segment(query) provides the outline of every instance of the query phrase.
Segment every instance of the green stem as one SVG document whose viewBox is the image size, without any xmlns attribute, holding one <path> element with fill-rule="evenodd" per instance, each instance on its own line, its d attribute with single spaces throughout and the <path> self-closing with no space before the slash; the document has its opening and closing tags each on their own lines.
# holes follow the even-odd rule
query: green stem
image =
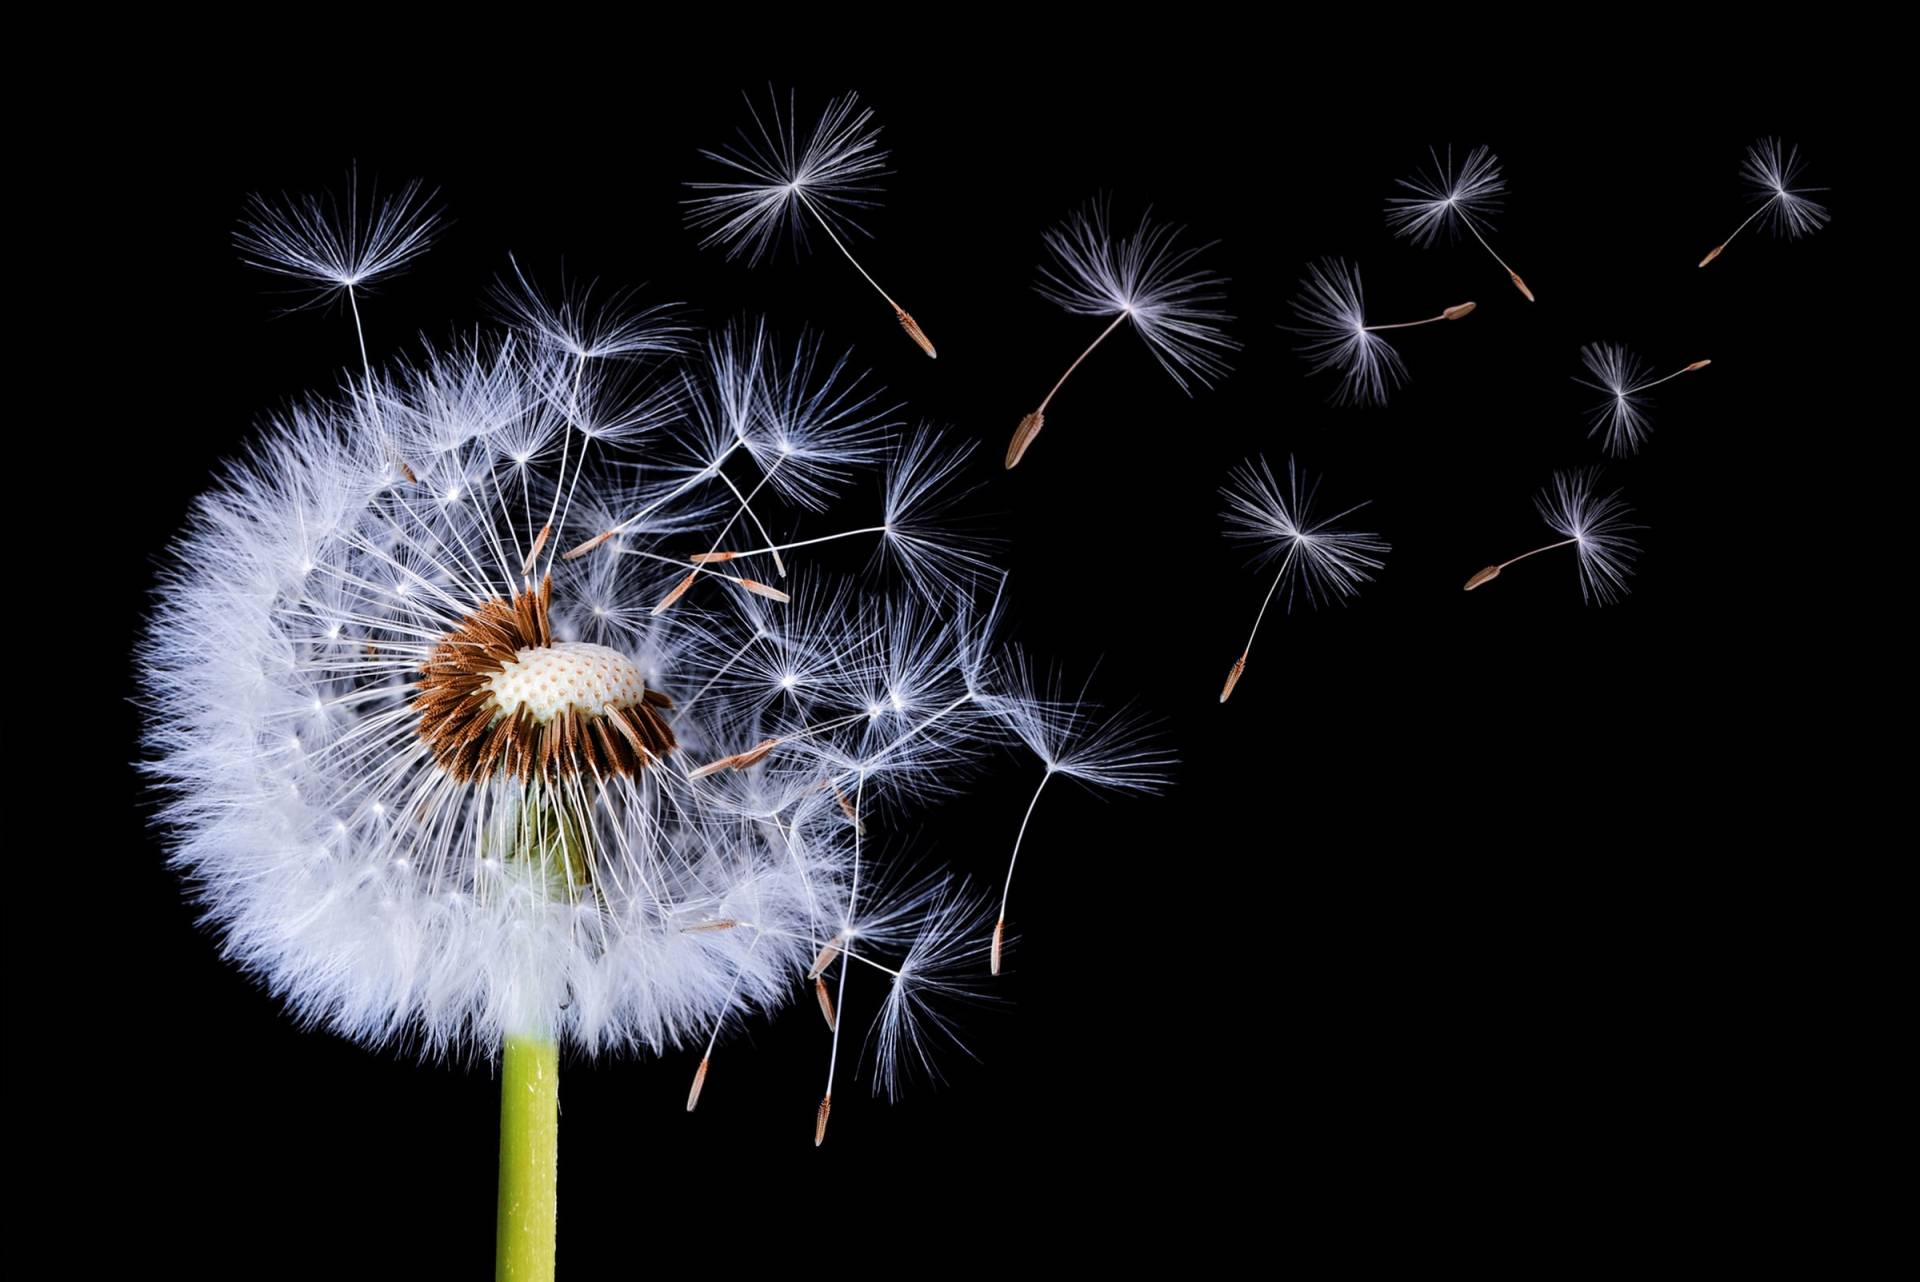
<svg viewBox="0 0 1920 1282">
<path fill-rule="evenodd" d="M 555 1267 L 558 1098 L 558 1044 L 533 1036 L 507 1036 L 503 1049 L 496 1263 L 496 1282 L 552 1282 Z"/>
</svg>

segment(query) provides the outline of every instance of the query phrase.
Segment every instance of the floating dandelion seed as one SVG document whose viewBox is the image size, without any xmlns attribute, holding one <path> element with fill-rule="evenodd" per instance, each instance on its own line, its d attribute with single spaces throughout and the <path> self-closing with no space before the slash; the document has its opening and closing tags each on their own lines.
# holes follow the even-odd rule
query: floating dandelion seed
<svg viewBox="0 0 1920 1282">
<path fill-rule="evenodd" d="M 1237 465 L 1221 493 L 1229 502 L 1225 514 L 1229 538 L 1254 546 L 1256 565 L 1279 559 L 1280 564 L 1257 615 L 1243 652 L 1232 666 L 1220 694 L 1220 703 L 1227 702 L 1245 671 L 1253 642 L 1268 608 L 1284 583 L 1287 609 L 1298 595 L 1314 606 L 1352 597 L 1383 565 L 1390 546 L 1377 535 L 1344 530 L 1337 523 L 1368 504 L 1364 501 L 1322 518 L 1313 513 L 1320 482 L 1306 480 L 1290 457 L 1286 487 L 1281 486 L 1263 457 Z"/>
<path fill-rule="evenodd" d="M 1479 226 L 1483 222 L 1491 227 L 1491 215 L 1499 209 L 1506 190 L 1497 159 L 1486 146 L 1475 147 L 1457 170 L 1454 165 L 1451 145 L 1443 157 L 1430 147 L 1431 168 L 1416 173 L 1412 178 L 1396 180 L 1399 186 L 1414 193 L 1411 197 L 1390 197 L 1386 209 L 1388 223 L 1396 235 L 1405 236 L 1421 246 L 1434 244 L 1443 232 L 1454 238 L 1464 226 L 1508 275 L 1528 302 L 1536 298 L 1522 278 L 1489 245 Z"/>
<path fill-rule="evenodd" d="M 815 1139 L 824 1138 L 843 1034 L 863 995 L 848 972 L 887 978 L 876 1021 L 876 1089 L 890 1091 L 951 1028 L 938 1004 L 963 992 L 958 959 L 983 951 L 984 907 L 944 877 L 900 882 L 878 848 L 904 812 L 951 791 L 986 745 L 1009 741 L 990 617 L 972 599 L 985 544 L 946 534 L 962 458 L 924 429 L 892 441 L 875 390 L 807 340 L 788 347 L 747 323 L 722 331 L 671 380 L 622 376 L 679 352 L 679 329 L 659 308 L 593 310 L 516 288 L 507 335 L 475 335 L 377 373 L 364 361 L 348 396 L 307 402 L 282 413 L 196 505 L 161 578 L 139 653 L 150 775 L 163 790 L 170 851 L 233 957 L 268 984 L 301 1022 L 431 1057 L 502 1054 L 501 1268 L 506 1276 L 552 1275 L 558 1052 L 704 1048 L 686 1100 L 692 1110 L 711 1085 L 722 1031 L 811 990 L 834 1030 Z M 791 593 L 734 571 L 772 546 L 735 550 L 731 537 L 784 505 L 817 513 L 854 473 L 884 468 L 881 523 L 864 528 L 906 573 L 839 583 L 796 572 Z M 725 578 L 726 586 L 654 611 L 663 580 Z"/>
<path fill-rule="evenodd" d="M 1189 379 L 1207 387 L 1229 370 L 1223 354 L 1241 346 L 1224 331 L 1232 316 L 1220 307 L 1226 279 L 1191 263 L 1212 244 L 1176 247 L 1184 229 L 1151 221 L 1151 209 L 1145 212 L 1132 236 L 1116 237 L 1110 231 L 1107 201 L 1098 199 L 1043 235 L 1053 262 L 1041 265 L 1040 294 L 1072 314 L 1112 318 L 1108 325 L 1068 367 L 1037 408 L 1022 419 L 1009 444 L 1004 463 L 1009 470 L 1018 464 L 1044 425 L 1045 410 L 1070 375 L 1122 322 L 1129 319 L 1158 361 L 1184 391 L 1192 392 Z"/>
<path fill-rule="evenodd" d="M 1066 697 L 1057 675 L 1038 683 L 1028 660 L 1017 652 L 1007 664 L 1004 688 L 988 705 L 1042 763 L 1044 772 L 1031 797 L 1014 842 L 989 948 L 990 973 L 1000 975 L 1004 953 L 1007 908 L 1017 859 L 1042 792 L 1056 776 L 1074 779 L 1091 788 L 1152 793 L 1165 788 L 1176 757 L 1152 738 L 1153 721 L 1131 707 L 1103 717 L 1090 709 L 1082 697 Z"/>
<path fill-rule="evenodd" d="M 809 217 L 890 306 L 903 330 L 931 358 L 937 351 L 918 324 L 851 255 L 844 238 L 864 231 L 854 219 L 852 211 L 877 206 L 878 179 L 888 174 L 870 109 L 859 107 L 855 93 L 832 99 L 803 144 L 794 94 L 790 93 L 784 116 L 776 93 L 771 95 L 766 117 L 748 100 L 754 130 L 740 129 L 739 143 L 699 154 L 739 175 L 727 181 L 689 182 L 689 188 L 716 193 L 687 200 L 689 225 L 705 231 L 701 246 L 727 244 L 729 259 L 744 253 L 756 265 L 787 230 L 803 246 Z"/>
<path fill-rule="evenodd" d="M 1651 427 L 1645 413 L 1644 393 L 1680 375 L 1707 367 L 1711 360 L 1698 360 L 1664 377 L 1650 378 L 1650 368 L 1619 344 L 1589 344 L 1581 349 L 1581 357 L 1591 379 L 1575 378 L 1577 382 L 1607 394 L 1607 399 L 1589 411 L 1590 435 L 1601 435 L 1605 452 L 1616 457 L 1636 452 Z"/>
<path fill-rule="evenodd" d="M 1583 598 L 1588 604 L 1610 605 L 1630 590 L 1626 582 L 1639 555 L 1639 543 L 1630 532 L 1644 528 L 1629 519 L 1633 513 L 1618 490 L 1597 495 L 1600 470 L 1596 467 L 1555 473 L 1550 483 L 1536 498 L 1536 506 L 1545 523 L 1564 538 L 1481 570 L 1465 583 L 1468 592 L 1496 578 L 1506 567 L 1539 553 L 1571 545 L 1575 546 Z"/>
<path fill-rule="evenodd" d="M 1827 188 L 1799 185 L 1803 165 L 1796 146 L 1787 146 L 1778 139 L 1760 139 L 1750 147 L 1740 172 L 1752 195 L 1759 197 L 1761 202 L 1727 239 L 1706 254 L 1697 265 L 1703 267 L 1714 261 L 1749 224 L 1765 215 L 1765 221 L 1775 234 L 1794 239 L 1822 228 L 1830 219 L 1826 206 L 1811 199 L 1807 193 L 1823 191 Z"/>
<path fill-rule="evenodd" d="M 1406 367 L 1381 332 L 1461 319 L 1476 309 L 1472 301 L 1451 306 L 1425 320 L 1379 325 L 1366 324 L 1361 282 L 1357 268 L 1341 259 L 1329 259 L 1309 264 L 1300 292 L 1290 303 L 1298 322 L 1291 330 L 1305 337 L 1297 349 L 1308 362 L 1310 375 L 1333 369 L 1341 378 L 1331 398 L 1335 404 L 1384 405 L 1390 392 L 1406 381 Z"/>
</svg>

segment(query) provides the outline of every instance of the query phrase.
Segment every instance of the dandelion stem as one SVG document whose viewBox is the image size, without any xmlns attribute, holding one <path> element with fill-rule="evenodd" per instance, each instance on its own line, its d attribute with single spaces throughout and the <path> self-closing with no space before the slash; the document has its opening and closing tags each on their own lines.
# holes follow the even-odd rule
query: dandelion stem
<svg viewBox="0 0 1920 1282">
<path fill-rule="evenodd" d="M 351 314 L 354 322 L 357 342 L 362 363 L 369 407 L 373 414 L 376 424 L 384 438 L 384 423 L 377 404 L 361 319 L 358 312 L 354 289 L 350 284 L 346 290 Z"/>
<path fill-rule="evenodd" d="M 804 187 L 796 185 L 793 189 L 836 246 L 854 267 L 894 310 L 904 329 L 932 358 L 936 351 L 906 311 L 881 288 L 876 280 L 860 265 L 808 197 Z"/>
<path fill-rule="evenodd" d="M 1236 669 L 1236 679 L 1238 669 L 1243 668 L 1252 646 L 1253 642 L 1279 584 L 1286 575 L 1288 567 L 1299 545 L 1299 539 L 1294 539 L 1289 544 L 1288 549 L 1264 599 L 1251 630 L 1245 647 Z M 1220 701 L 1225 702 L 1226 697 L 1224 693 Z"/>
<path fill-rule="evenodd" d="M 1501 267 L 1507 271 L 1512 281 L 1529 302 L 1535 301 L 1534 295 L 1517 272 L 1504 262 L 1485 240 L 1470 217 L 1462 209 L 1460 218 L 1479 242 Z"/>
<path fill-rule="evenodd" d="M 1664 377 L 1632 387 L 1621 393 L 1621 397 L 1628 396 L 1656 387 L 1685 373 L 1694 371 L 1711 363 L 1708 359 L 1692 363 Z"/>
<path fill-rule="evenodd" d="M 1024 836 L 1044 786 L 1053 777 L 1054 771 L 1050 766 L 1033 795 L 1020 826 L 1009 862 L 999 914 L 993 936 L 990 969 L 992 974 L 999 975 L 1001 968 L 1002 944 L 1007 905 L 1010 897 L 1011 880 Z"/>
<path fill-rule="evenodd" d="M 1043 413 L 1053 397 L 1060 389 L 1067 379 L 1079 366 L 1120 323 L 1131 315 L 1131 308 L 1122 311 L 1080 355 L 1066 370 L 1037 408 L 1035 413 Z"/>
<path fill-rule="evenodd" d="M 1496 568 L 1504 570 L 1508 566 L 1538 553 L 1579 542 L 1579 538 L 1571 538 L 1538 548 L 1499 564 Z"/>
<path fill-rule="evenodd" d="M 554 1276 L 556 1220 L 558 1046 L 547 1038 L 525 1035 L 506 1036 L 502 1055 L 500 1143 L 495 1282 L 549 1282 Z"/>
<path fill-rule="evenodd" d="M 1707 265 L 1720 255 L 1737 236 L 1757 217 L 1779 199 L 1777 192 L 1753 211 L 1723 242 L 1708 253 L 1696 266 L 1703 267 Z"/>
<path fill-rule="evenodd" d="M 1362 326 L 1363 332 L 1370 332 L 1415 327 L 1455 318 L 1444 312 L 1436 316 L 1416 321 L 1388 324 Z"/>
</svg>

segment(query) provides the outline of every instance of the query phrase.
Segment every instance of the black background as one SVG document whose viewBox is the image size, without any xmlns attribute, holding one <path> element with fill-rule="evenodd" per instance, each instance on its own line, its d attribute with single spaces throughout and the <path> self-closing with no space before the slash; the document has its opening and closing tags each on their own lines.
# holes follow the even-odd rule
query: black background
<svg viewBox="0 0 1920 1282">
<path fill-rule="evenodd" d="M 1846 183 L 1834 142 L 1763 113 L 1622 122 L 1516 111 L 1249 135 L 1251 116 L 1279 108 L 1243 84 L 1144 99 L 1023 83 L 1017 104 L 983 112 L 936 85 L 862 81 L 895 170 L 855 252 L 939 345 L 929 362 L 824 238 L 753 267 L 697 248 L 678 204 L 746 114 L 736 80 L 625 90 L 619 109 L 514 113 L 476 129 L 430 112 L 232 110 L 158 125 L 125 182 L 135 249 L 168 265 L 144 302 L 166 318 L 127 360 L 179 405 L 160 429 L 128 434 L 116 539 L 130 636 L 161 551 L 219 460 L 237 455 L 263 411 L 334 382 L 354 356 L 351 322 L 336 311 L 277 316 L 276 282 L 240 266 L 228 242 L 246 193 L 338 188 L 347 173 L 438 186 L 453 222 L 429 255 L 363 305 L 377 361 L 486 318 L 482 295 L 511 250 L 531 275 L 641 285 L 715 323 L 749 311 L 849 346 L 911 413 L 980 441 L 975 502 L 1006 540 L 1015 639 L 1160 714 L 1182 762 L 1177 786 L 1159 800 L 1048 793 L 1030 835 L 1012 917 L 1022 936 L 999 1008 L 970 1013 L 946 1083 L 890 1106 L 842 1084 L 827 1145 L 810 1144 L 827 1036 L 808 1000 L 721 1048 L 698 1115 L 682 1110 L 697 1051 L 654 1062 L 567 1062 L 563 1078 L 561 1269 L 711 1267 L 760 1248 L 825 1272 L 849 1252 L 948 1241 L 961 1267 L 1008 1263 L 998 1237 L 1032 1232 L 1095 1257 L 1132 1242 L 1187 1241 L 1198 1257 L 1285 1220 L 1325 1242 L 1469 1237 L 1484 1210 L 1545 1225 L 1660 1136 L 1664 1188 L 1724 1109 L 1706 1062 L 1747 1016 L 1719 944 L 1739 910 L 1715 813 L 1689 806 L 1725 707 L 1727 539 L 1756 437 L 1820 417 L 1821 385 L 1845 341 L 1825 320 L 1850 234 Z M 482 1277 L 491 1260 L 496 1090 L 487 1065 L 423 1065 L 297 1029 L 193 921 L 130 767 L 96 958 L 120 1012 L 80 1142 L 89 1184 L 128 1232 L 80 1253 L 177 1249 L 207 1273 Z M 1145 204 L 1208 241 L 1245 349 L 1218 388 L 1185 397 L 1129 332 L 1116 333 L 1069 382 L 1022 467 L 1000 471 L 1007 435 L 1101 324 L 1063 314 L 1032 291 L 1043 230 L 1102 190 L 1127 224 Z M 1578 347 L 1622 341 L 1662 373 L 1703 356 L 1715 364 L 1661 388 L 1643 452 L 1606 468 L 1648 527 L 1632 596 L 1604 610 L 1582 605 L 1571 556 L 1540 556 L 1469 596 L 1459 586 L 1476 569 L 1547 541 L 1532 498 L 1554 470 L 1601 460 L 1585 428 Z M 1384 573 L 1349 607 L 1271 615 L 1232 703 L 1216 697 L 1267 584 L 1221 536 L 1219 488 L 1233 464 L 1263 453 L 1278 471 L 1291 454 L 1394 545 Z M 1373 320 L 1413 319 L 1473 298 L 1475 315 L 1396 337 L 1412 378 L 1381 410 L 1331 407 L 1280 329 L 1304 262 L 1325 254 L 1359 263 Z M 1394 181 L 1442 143 L 1492 145 L 1511 188 L 1492 241 L 1539 295 L 1528 305 L 1472 242 L 1421 249 L 1389 236 L 1382 211 Z M 1693 265 L 1751 209 L 1736 171 L 1753 138 L 1784 129 L 1830 194 L 1834 225 L 1792 243 L 1750 229 L 1710 268 Z M 995 884 L 1035 772 L 1011 759 L 966 797 L 927 812 L 912 848 Z M 802 85 L 803 113 L 845 85 Z M 139 718 L 117 709 L 131 757 Z"/>
</svg>

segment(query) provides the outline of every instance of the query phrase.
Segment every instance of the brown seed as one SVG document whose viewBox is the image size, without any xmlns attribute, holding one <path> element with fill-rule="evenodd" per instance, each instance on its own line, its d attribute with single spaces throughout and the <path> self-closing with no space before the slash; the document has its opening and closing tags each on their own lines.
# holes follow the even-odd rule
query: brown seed
<svg viewBox="0 0 1920 1282">
<path fill-rule="evenodd" d="M 1726 247 L 1724 243 L 1712 250 L 1696 265 L 1699 267 L 1704 267 L 1716 259 Z"/>
<path fill-rule="evenodd" d="M 1247 662 L 1248 654 L 1244 653 L 1235 661 L 1223 686 L 1219 701 L 1224 704 L 1230 697 L 1244 671 Z"/>
<path fill-rule="evenodd" d="M 840 938 L 837 934 L 823 946 L 817 955 L 808 973 L 808 978 L 818 980 L 838 955 L 840 948 Z"/>
<path fill-rule="evenodd" d="M 694 555 L 688 559 L 692 564 L 706 564 L 724 562 L 730 560 L 736 556 L 735 551 L 714 551 Z"/>
<path fill-rule="evenodd" d="M 682 933 L 699 933 L 735 929 L 738 925 L 738 920 L 730 918 L 696 924 L 682 929 Z"/>
<path fill-rule="evenodd" d="M 781 741 L 777 738 L 769 738 L 738 754 L 730 759 L 732 768 L 736 770 L 746 769 L 764 759 Z"/>
<path fill-rule="evenodd" d="M 1498 576 L 1502 567 L 1494 564 L 1483 569 L 1470 578 L 1465 585 L 1464 590 L 1470 591 L 1490 581 Z"/>
<path fill-rule="evenodd" d="M 897 317 L 904 330 L 925 352 L 931 358 L 938 358 L 934 347 L 926 335 L 910 315 L 903 310 L 896 307 Z"/>
<path fill-rule="evenodd" d="M 836 1029 L 836 1022 L 832 999 L 823 977 L 816 975 L 815 979 L 817 1000 L 824 1018 L 830 1030 Z"/>
<path fill-rule="evenodd" d="M 996 923 L 992 938 L 990 964 L 990 973 L 995 976 L 1000 975 L 1003 950 L 1004 930 L 1004 919 Z"/>
<path fill-rule="evenodd" d="M 1443 318 L 1450 321 L 1462 318 L 1473 312 L 1478 304 L 1470 301 L 1465 303 L 1446 308 L 1442 314 Z"/>
<path fill-rule="evenodd" d="M 1535 300 L 1535 296 L 1518 273 L 1510 271 L 1510 275 L 1513 282 L 1526 299 L 1531 302 Z"/>
<path fill-rule="evenodd" d="M 687 574 L 660 603 L 654 607 L 651 613 L 656 616 L 664 612 L 668 609 L 689 590 L 699 572 L 695 571 Z"/>
<path fill-rule="evenodd" d="M 818 1109 L 816 1125 L 815 1146 L 819 1146 L 823 1143 L 829 1118 L 831 1103 L 831 1095 L 829 1091 L 824 1097 Z"/>
<path fill-rule="evenodd" d="M 606 542 L 614 536 L 617 530 L 609 529 L 577 545 L 562 555 L 563 560 L 573 560 L 593 550 Z"/>
<path fill-rule="evenodd" d="M 1020 462 L 1044 425 L 1044 415 L 1042 411 L 1036 410 L 1023 417 L 1011 439 L 1005 457 L 1005 469 L 1010 470 Z"/>
<path fill-rule="evenodd" d="M 710 776 L 732 767 L 735 761 L 734 757 L 724 757 L 699 767 L 689 773 L 687 777 L 689 781 L 696 781 Z"/>
<path fill-rule="evenodd" d="M 754 580 L 740 577 L 737 581 L 741 587 L 754 594 L 783 603 L 790 602 L 791 598 L 789 594 L 781 590 Z"/>
<path fill-rule="evenodd" d="M 1684 372 L 1689 372 L 1703 368 L 1711 364 L 1711 359 L 1704 359 L 1695 362 L 1689 365 Z"/>
<path fill-rule="evenodd" d="M 703 1057 L 696 1071 L 688 1097 L 686 1107 L 688 1112 L 694 1111 L 700 1098 L 709 1067 L 709 1057 Z"/>
<path fill-rule="evenodd" d="M 552 527 L 549 522 L 542 528 L 524 561 L 522 570 L 523 576 L 530 574 L 552 532 Z"/>
</svg>

